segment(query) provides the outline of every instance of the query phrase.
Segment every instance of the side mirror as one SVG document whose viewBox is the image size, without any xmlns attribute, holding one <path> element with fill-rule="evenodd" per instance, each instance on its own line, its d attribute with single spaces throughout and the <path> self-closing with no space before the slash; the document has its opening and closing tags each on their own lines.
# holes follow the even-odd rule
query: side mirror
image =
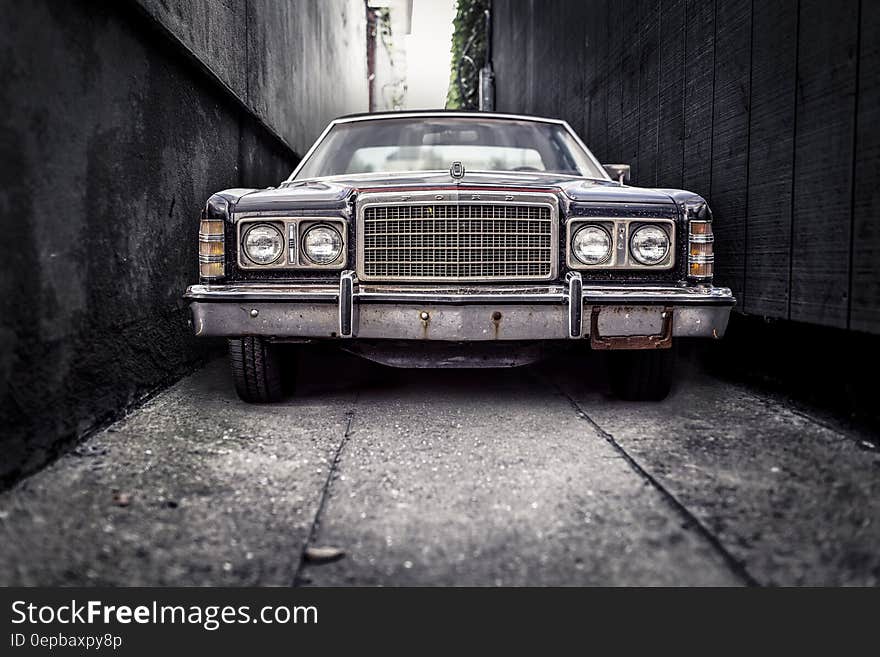
<svg viewBox="0 0 880 657">
<path fill-rule="evenodd" d="M 616 180 L 622 184 L 630 180 L 631 170 L 631 166 L 627 164 L 604 164 L 603 167 L 611 178 Z"/>
</svg>

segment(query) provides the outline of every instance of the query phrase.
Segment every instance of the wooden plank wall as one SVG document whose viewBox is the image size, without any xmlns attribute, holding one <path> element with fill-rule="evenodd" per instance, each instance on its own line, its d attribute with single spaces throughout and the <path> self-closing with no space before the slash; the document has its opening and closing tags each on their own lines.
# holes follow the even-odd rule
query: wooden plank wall
<svg viewBox="0 0 880 657">
<path fill-rule="evenodd" d="M 787 318 L 791 261 L 792 191 L 794 152 L 796 74 L 798 33 L 798 0 L 781 0 L 773 2 L 758 2 L 753 5 L 751 91 L 748 149 L 748 190 L 746 271 L 748 275 L 743 293 L 748 300 L 744 307 L 750 312 L 767 316 Z"/>
<path fill-rule="evenodd" d="M 880 210 L 880 40 L 870 35 L 880 34 L 880 2 L 863 1 L 861 12 L 858 65 L 859 70 L 857 94 L 852 240 L 850 327 L 859 330 L 877 332 L 880 325 L 880 278 L 878 272 L 880 257 L 880 222 L 877 215 Z"/>
<path fill-rule="evenodd" d="M 869 0 L 773 0 L 494 0 L 494 52 L 498 110 L 557 116 L 569 121 L 602 161 L 631 163 L 635 185 L 692 189 L 708 198 L 715 214 L 717 282 L 734 288 L 741 312 L 880 334 L 880 223 L 877 218 L 880 168 L 880 3 Z"/>
</svg>

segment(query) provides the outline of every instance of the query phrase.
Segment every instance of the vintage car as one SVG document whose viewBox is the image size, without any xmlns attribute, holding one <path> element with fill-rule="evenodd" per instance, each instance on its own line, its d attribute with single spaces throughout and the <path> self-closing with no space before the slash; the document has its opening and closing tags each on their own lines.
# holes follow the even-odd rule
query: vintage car
<svg viewBox="0 0 880 657">
<path fill-rule="evenodd" d="M 436 111 L 358 115 L 331 122 L 289 177 L 275 189 L 229 189 L 211 196 L 203 213 L 199 233 L 200 283 L 187 289 L 195 335 L 228 337 L 234 383 L 239 396 L 250 403 L 280 400 L 285 373 L 279 353 L 281 344 L 329 341 L 350 352 L 397 367 L 515 366 L 531 362 L 565 344 L 608 351 L 610 382 L 615 393 L 627 399 L 662 399 L 673 381 L 673 345 L 681 338 L 720 338 L 724 333 L 734 301 L 730 289 L 713 286 L 713 218 L 705 200 L 694 192 L 628 186 L 629 165 L 601 165 L 566 122 L 553 119 L 490 113 Z"/>
</svg>

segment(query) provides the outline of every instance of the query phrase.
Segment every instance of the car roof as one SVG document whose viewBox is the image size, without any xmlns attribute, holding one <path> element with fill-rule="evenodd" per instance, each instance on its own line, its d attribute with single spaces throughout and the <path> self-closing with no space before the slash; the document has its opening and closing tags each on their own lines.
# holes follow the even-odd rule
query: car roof
<svg viewBox="0 0 880 657">
<path fill-rule="evenodd" d="M 420 110 L 391 111 L 367 113 L 355 113 L 341 116 L 335 119 L 331 123 L 407 118 L 475 118 L 522 120 L 561 124 L 566 123 L 562 119 L 527 115 L 496 112 L 487 112 L 472 110 L 425 109 Z"/>
</svg>

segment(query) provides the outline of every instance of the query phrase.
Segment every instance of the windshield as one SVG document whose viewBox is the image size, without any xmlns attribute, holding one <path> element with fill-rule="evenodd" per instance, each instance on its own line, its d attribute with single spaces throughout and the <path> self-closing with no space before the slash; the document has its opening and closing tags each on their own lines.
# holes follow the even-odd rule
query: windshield
<svg viewBox="0 0 880 657">
<path fill-rule="evenodd" d="M 486 118 L 458 118 L 429 116 L 345 122 L 335 125 L 305 162 L 294 179 L 302 179 L 353 174 L 447 170 L 453 161 L 461 161 L 467 171 L 515 171 L 548 172 L 604 179 L 604 174 L 563 125 L 525 120 Z"/>
</svg>

